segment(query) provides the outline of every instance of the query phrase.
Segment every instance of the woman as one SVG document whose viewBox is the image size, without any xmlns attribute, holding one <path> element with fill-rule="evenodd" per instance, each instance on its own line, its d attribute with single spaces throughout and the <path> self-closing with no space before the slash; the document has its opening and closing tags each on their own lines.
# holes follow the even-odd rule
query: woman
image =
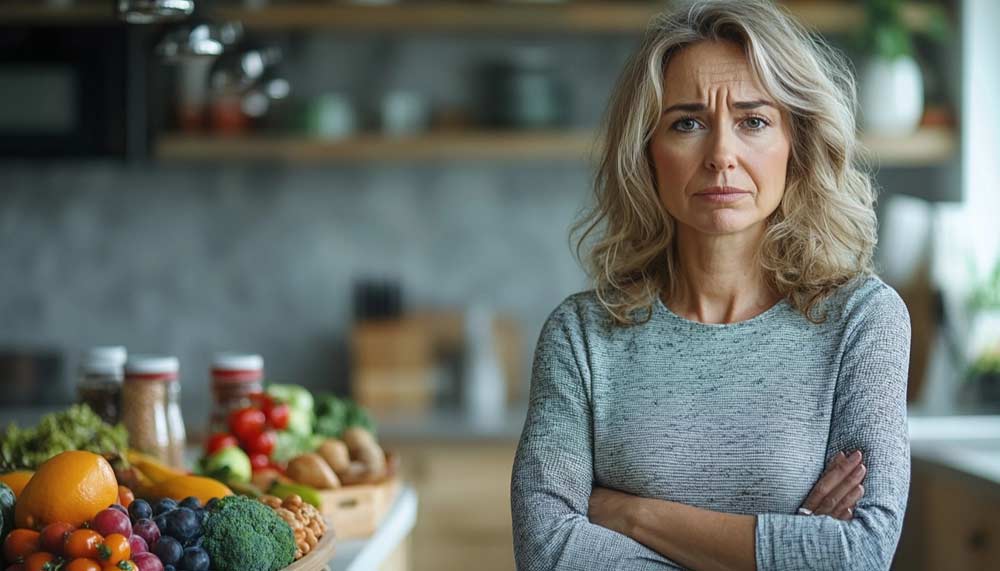
<svg viewBox="0 0 1000 571">
<path fill-rule="evenodd" d="M 691 2 L 657 19 L 628 65 L 610 102 L 594 208 L 576 229 L 586 228 L 576 247 L 596 235 L 587 260 L 596 288 L 570 296 L 552 312 L 542 329 L 535 354 L 529 411 L 515 459 L 511 486 L 516 560 L 521 569 L 888 569 L 900 536 L 909 487 L 910 464 L 905 399 L 910 337 L 909 313 L 897 293 L 871 272 L 876 234 L 871 178 L 857 167 L 854 81 L 844 60 L 768 1 Z"/>
</svg>

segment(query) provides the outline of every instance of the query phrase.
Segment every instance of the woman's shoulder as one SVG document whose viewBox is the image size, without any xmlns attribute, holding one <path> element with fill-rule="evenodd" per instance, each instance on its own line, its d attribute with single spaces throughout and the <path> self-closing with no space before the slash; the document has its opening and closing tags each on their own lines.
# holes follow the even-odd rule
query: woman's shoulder
<svg viewBox="0 0 1000 571">
<path fill-rule="evenodd" d="M 583 330 L 599 322 L 606 313 L 595 289 L 591 289 L 573 293 L 564 298 L 550 313 L 547 319 L 547 323 L 555 323 L 570 329 Z"/>
<path fill-rule="evenodd" d="M 865 274 L 857 277 L 840 287 L 831 298 L 836 311 L 846 327 L 850 329 L 863 323 L 870 325 L 896 325 L 909 327 L 909 313 L 905 303 L 897 291 L 875 274 Z"/>
</svg>

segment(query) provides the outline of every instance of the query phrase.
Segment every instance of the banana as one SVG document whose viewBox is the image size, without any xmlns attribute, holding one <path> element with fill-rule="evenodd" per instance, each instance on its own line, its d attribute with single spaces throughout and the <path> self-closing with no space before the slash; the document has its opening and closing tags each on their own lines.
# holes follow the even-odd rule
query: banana
<svg viewBox="0 0 1000 571">
<path fill-rule="evenodd" d="M 166 465 L 153 457 L 131 449 L 127 453 L 128 461 L 144 475 L 149 480 L 155 485 L 178 476 L 186 475 L 185 473 L 177 470 Z"/>
</svg>

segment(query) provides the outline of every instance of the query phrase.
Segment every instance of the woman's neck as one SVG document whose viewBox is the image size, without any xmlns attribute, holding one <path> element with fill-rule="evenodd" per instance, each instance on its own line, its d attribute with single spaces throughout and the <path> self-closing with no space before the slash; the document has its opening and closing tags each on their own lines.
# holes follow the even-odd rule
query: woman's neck
<svg viewBox="0 0 1000 571">
<path fill-rule="evenodd" d="M 677 250 L 680 274 L 677 284 L 677 290 L 672 297 L 663 301 L 674 313 L 689 320 L 716 324 L 744 321 L 766 311 L 782 298 L 769 287 L 759 264 L 758 255 L 761 232 L 724 235 L 705 235 L 691 236 L 682 232 L 678 234 Z"/>
</svg>

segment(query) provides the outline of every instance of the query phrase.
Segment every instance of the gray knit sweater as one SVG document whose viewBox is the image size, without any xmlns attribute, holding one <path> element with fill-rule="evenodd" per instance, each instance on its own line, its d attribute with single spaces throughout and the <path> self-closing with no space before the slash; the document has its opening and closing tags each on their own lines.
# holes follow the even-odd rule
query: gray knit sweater
<svg viewBox="0 0 1000 571">
<path fill-rule="evenodd" d="M 905 399 L 911 327 L 907 310 L 898 293 L 875 276 L 865 276 L 842 287 L 821 306 L 828 311 L 825 324 L 811 324 L 785 300 L 754 318 L 733 324 L 706 324 L 681 318 L 658 300 L 650 322 L 628 328 L 609 328 L 593 291 L 572 294 L 553 311 L 542 328 L 534 359 L 529 409 L 513 467 L 511 494 L 515 556 L 519 569 L 681 569 L 680 565 L 628 537 L 588 522 L 588 499 L 595 485 L 726 513 L 756 514 L 755 548 L 758 571 L 811 569 L 888 570 L 899 540 L 909 489 L 910 459 Z M 863 482 L 865 489 L 852 521 L 795 514 L 834 455 L 860 448 L 868 471 Z"/>
</svg>

